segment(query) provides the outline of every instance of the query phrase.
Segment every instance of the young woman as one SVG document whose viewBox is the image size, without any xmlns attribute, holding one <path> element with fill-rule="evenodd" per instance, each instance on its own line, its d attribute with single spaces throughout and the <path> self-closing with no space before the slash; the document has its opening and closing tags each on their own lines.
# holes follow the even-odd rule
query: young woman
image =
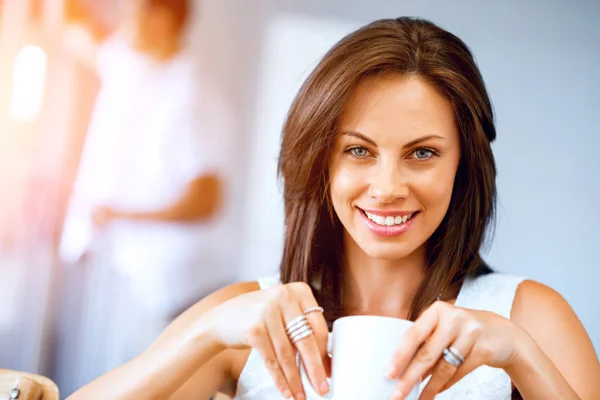
<svg viewBox="0 0 600 400">
<path fill-rule="evenodd" d="M 173 323 L 147 352 L 75 393 L 71 399 L 137 398 L 207 399 L 218 390 L 242 400 L 305 398 L 294 354 L 300 352 L 313 387 L 322 394 L 328 393 L 326 344 L 328 327 L 339 316 L 369 314 L 411 319 L 416 321 L 391 356 L 388 378 L 399 378 L 394 399 L 401 399 L 420 378 L 432 376 L 423 382 L 421 399 L 470 399 L 509 399 L 517 390 L 524 399 L 593 399 L 600 393 L 600 365 L 588 335 L 566 301 L 552 289 L 535 282 L 492 272 L 480 258 L 480 250 L 493 219 L 496 193 L 494 160 L 490 144 L 496 136 L 490 99 L 470 51 L 459 38 L 421 19 L 402 18 L 376 21 L 345 37 L 327 54 L 303 86 L 293 104 L 284 128 L 279 167 L 284 183 L 286 234 L 280 276 L 223 288 L 194 306 Z"/>
</svg>

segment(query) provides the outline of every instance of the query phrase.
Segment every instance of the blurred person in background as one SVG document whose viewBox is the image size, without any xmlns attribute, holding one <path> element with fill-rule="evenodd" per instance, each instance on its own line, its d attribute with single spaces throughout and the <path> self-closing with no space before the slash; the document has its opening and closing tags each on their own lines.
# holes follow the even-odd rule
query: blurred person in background
<svg viewBox="0 0 600 400">
<path fill-rule="evenodd" d="M 84 352 L 98 352 L 96 357 L 86 356 L 97 370 L 88 374 L 92 377 L 135 356 L 144 349 L 178 312 L 217 287 L 234 280 L 235 272 L 225 260 L 227 236 L 228 167 L 230 146 L 226 107 L 218 89 L 199 80 L 193 57 L 185 47 L 184 36 L 191 13 L 191 3 L 187 0 L 127 0 L 122 4 L 123 10 L 116 32 L 99 43 L 87 25 L 71 24 L 66 30 L 65 45 L 77 58 L 98 70 L 101 84 L 62 234 L 60 253 L 65 265 L 91 264 L 95 270 L 87 280 L 90 287 L 82 296 L 89 299 L 95 291 L 98 304 L 83 306 L 83 318 L 93 319 Z M 98 357 L 106 357 L 103 366 Z"/>
</svg>

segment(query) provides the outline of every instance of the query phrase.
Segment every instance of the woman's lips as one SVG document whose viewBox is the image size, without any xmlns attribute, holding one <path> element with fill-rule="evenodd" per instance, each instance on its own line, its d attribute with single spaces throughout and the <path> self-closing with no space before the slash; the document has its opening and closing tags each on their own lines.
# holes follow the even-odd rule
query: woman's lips
<svg viewBox="0 0 600 400">
<path fill-rule="evenodd" d="M 381 236 L 390 237 L 399 235 L 407 231 L 413 223 L 415 219 L 418 215 L 418 211 L 410 213 L 404 212 L 385 212 L 385 213 L 366 211 L 359 208 L 359 212 L 363 220 L 369 229 L 374 233 Z"/>
</svg>

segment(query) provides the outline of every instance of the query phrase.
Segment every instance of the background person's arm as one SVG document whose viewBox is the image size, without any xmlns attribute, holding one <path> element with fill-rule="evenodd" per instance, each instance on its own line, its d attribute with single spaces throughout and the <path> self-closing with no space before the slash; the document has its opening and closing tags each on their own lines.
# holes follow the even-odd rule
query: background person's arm
<svg viewBox="0 0 600 400">
<path fill-rule="evenodd" d="M 211 174 L 199 177 L 188 184 L 184 192 L 176 202 L 165 208 L 158 210 L 147 212 L 129 212 L 112 209 L 108 207 L 101 207 L 94 213 L 93 218 L 98 225 L 103 225 L 113 220 L 123 219 L 145 221 L 182 222 L 193 222 L 202 220 L 211 217 L 217 213 L 222 203 L 222 183 L 220 178 L 215 174 Z"/>
</svg>

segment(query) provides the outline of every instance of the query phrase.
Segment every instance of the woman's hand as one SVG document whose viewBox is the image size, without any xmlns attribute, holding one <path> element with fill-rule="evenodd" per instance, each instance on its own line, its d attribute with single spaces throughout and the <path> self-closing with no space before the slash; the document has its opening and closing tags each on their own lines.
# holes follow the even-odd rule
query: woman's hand
<svg viewBox="0 0 600 400">
<path fill-rule="evenodd" d="M 257 291 L 241 295 L 223 303 L 210 311 L 203 317 L 203 321 L 207 321 L 215 337 L 227 348 L 255 348 L 259 353 L 282 395 L 286 398 L 304 399 L 305 395 L 303 389 L 299 370 L 296 361 L 296 352 L 300 353 L 312 385 L 318 393 L 325 394 L 329 391 L 324 364 L 326 353 L 328 334 L 327 324 L 321 312 L 311 312 L 305 315 L 313 333 L 294 344 L 286 331 L 286 324 L 302 315 L 305 310 L 318 305 L 309 286 L 304 283 L 290 283 L 262 291 Z"/>
<path fill-rule="evenodd" d="M 509 320 L 499 315 L 489 312 L 464 309 L 439 301 L 430 306 L 416 321 L 414 325 L 406 332 L 394 356 L 388 376 L 391 379 L 401 378 L 391 399 L 403 399 L 420 380 L 432 374 L 419 399 L 433 399 L 435 395 L 447 389 L 476 368 L 482 365 L 486 365 L 497 368 L 507 368 L 517 359 L 519 339 L 524 336 L 524 332 Z M 444 350 L 449 348 L 456 354 L 445 356 L 455 363 L 451 363 L 444 358 Z M 464 362 L 460 360 L 462 355 Z"/>
</svg>

